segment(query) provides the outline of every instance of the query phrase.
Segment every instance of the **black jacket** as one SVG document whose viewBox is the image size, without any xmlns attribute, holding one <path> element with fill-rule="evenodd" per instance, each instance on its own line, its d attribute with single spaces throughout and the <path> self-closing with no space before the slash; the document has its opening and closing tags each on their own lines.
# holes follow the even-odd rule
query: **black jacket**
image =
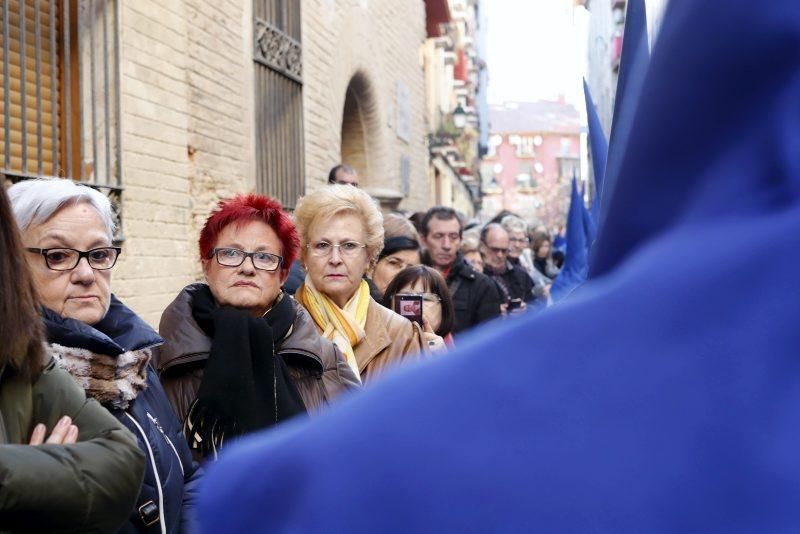
<svg viewBox="0 0 800 534">
<path fill-rule="evenodd" d="M 496 285 L 488 276 L 475 271 L 463 258 L 459 252 L 455 261 L 448 274 L 446 279 L 453 301 L 455 313 L 455 319 L 453 333 L 457 333 L 473 327 L 481 323 L 495 318 L 500 315 L 500 297 Z M 426 254 L 424 258 L 424 263 L 431 266 L 430 259 Z"/>
<path fill-rule="evenodd" d="M 496 281 L 501 292 L 500 297 L 502 302 L 507 302 L 514 299 L 520 299 L 526 303 L 534 301 L 536 297 L 534 293 L 534 284 L 532 279 L 524 270 L 521 266 L 507 262 L 505 271 L 496 271 L 490 265 L 485 265 L 484 269 L 486 274 Z"/>
</svg>

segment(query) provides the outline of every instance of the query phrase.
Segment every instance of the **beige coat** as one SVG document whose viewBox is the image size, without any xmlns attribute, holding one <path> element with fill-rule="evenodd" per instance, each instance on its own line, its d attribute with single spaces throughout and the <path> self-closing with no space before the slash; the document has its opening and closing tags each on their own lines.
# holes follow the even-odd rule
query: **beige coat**
<svg viewBox="0 0 800 534">
<path fill-rule="evenodd" d="M 358 363 L 361 378 L 363 383 L 369 383 L 392 366 L 402 361 L 416 360 L 425 354 L 422 332 L 418 325 L 379 304 L 370 298 L 365 327 L 366 336 L 354 349 L 354 354 Z"/>
</svg>

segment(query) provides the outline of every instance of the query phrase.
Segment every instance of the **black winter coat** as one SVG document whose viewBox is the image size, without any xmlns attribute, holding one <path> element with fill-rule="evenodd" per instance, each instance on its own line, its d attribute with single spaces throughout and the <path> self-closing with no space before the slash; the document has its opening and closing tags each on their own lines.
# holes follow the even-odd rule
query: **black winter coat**
<svg viewBox="0 0 800 534">
<path fill-rule="evenodd" d="M 191 529 L 190 511 L 196 495 L 197 484 L 202 472 L 194 462 L 180 425 L 152 366 L 148 362 L 146 372 L 146 387 L 138 393 L 125 410 L 112 407 L 105 398 L 97 398 L 137 439 L 137 444 L 145 455 L 146 470 L 144 480 L 134 508 L 120 532 L 183 532 Z M 153 329 L 112 295 L 111 307 L 105 317 L 94 326 L 75 320 L 63 318 L 50 310 L 44 310 L 44 318 L 51 348 L 62 355 L 69 355 L 79 349 L 90 352 L 93 358 L 99 355 L 106 355 L 117 359 L 128 358 L 133 354 L 162 344 L 163 340 Z M 69 363 L 62 359 L 61 363 L 82 387 L 81 378 L 69 368 Z M 93 394 L 87 388 L 87 395 Z"/>
<path fill-rule="evenodd" d="M 527 303 L 533 302 L 536 298 L 534 291 L 534 284 L 532 279 L 521 266 L 512 264 L 507 262 L 505 270 L 501 272 L 495 271 L 488 264 L 484 268 L 485 274 L 495 280 L 499 286 L 501 301 L 506 303 L 510 300 L 515 299 L 520 299 Z"/>
<path fill-rule="evenodd" d="M 456 259 L 447 276 L 446 281 L 453 300 L 455 315 L 453 333 L 458 333 L 495 318 L 499 316 L 501 299 L 495 284 L 489 277 L 476 271 L 463 258 L 459 252 Z M 424 261 L 427 265 L 431 264 L 426 254 Z"/>
</svg>

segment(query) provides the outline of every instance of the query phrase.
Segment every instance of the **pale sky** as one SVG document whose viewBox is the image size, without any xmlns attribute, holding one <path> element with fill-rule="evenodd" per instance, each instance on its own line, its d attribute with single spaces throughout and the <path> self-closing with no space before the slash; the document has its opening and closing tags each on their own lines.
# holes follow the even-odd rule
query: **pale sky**
<svg viewBox="0 0 800 534">
<path fill-rule="evenodd" d="M 581 8 L 574 12 L 571 0 L 485 0 L 482 4 L 487 11 L 487 61 L 489 73 L 488 95 L 490 103 L 497 104 L 507 101 L 533 101 L 541 99 L 555 100 L 560 93 L 564 93 L 567 101 L 579 106 L 583 99 L 581 81 L 586 62 L 586 33 L 588 29 L 588 12 Z"/>
</svg>

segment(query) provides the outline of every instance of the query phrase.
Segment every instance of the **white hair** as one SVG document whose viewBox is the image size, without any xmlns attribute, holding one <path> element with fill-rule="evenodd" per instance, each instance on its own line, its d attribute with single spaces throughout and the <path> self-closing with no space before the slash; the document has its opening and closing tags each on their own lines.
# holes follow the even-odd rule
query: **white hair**
<svg viewBox="0 0 800 534">
<path fill-rule="evenodd" d="M 12 186 L 7 190 L 17 224 L 22 232 L 26 231 L 30 226 L 44 223 L 65 205 L 85 202 L 92 206 L 99 214 L 108 231 L 109 239 L 113 237 L 115 228 L 110 200 L 103 194 L 95 189 L 68 179 L 52 178 L 40 178 L 20 181 Z"/>
<path fill-rule="evenodd" d="M 507 215 L 503 217 L 500 224 L 507 232 L 521 232 L 527 234 L 527 225 L 524 220 L 519 217 L 515 215 Z"/>
</svg>

